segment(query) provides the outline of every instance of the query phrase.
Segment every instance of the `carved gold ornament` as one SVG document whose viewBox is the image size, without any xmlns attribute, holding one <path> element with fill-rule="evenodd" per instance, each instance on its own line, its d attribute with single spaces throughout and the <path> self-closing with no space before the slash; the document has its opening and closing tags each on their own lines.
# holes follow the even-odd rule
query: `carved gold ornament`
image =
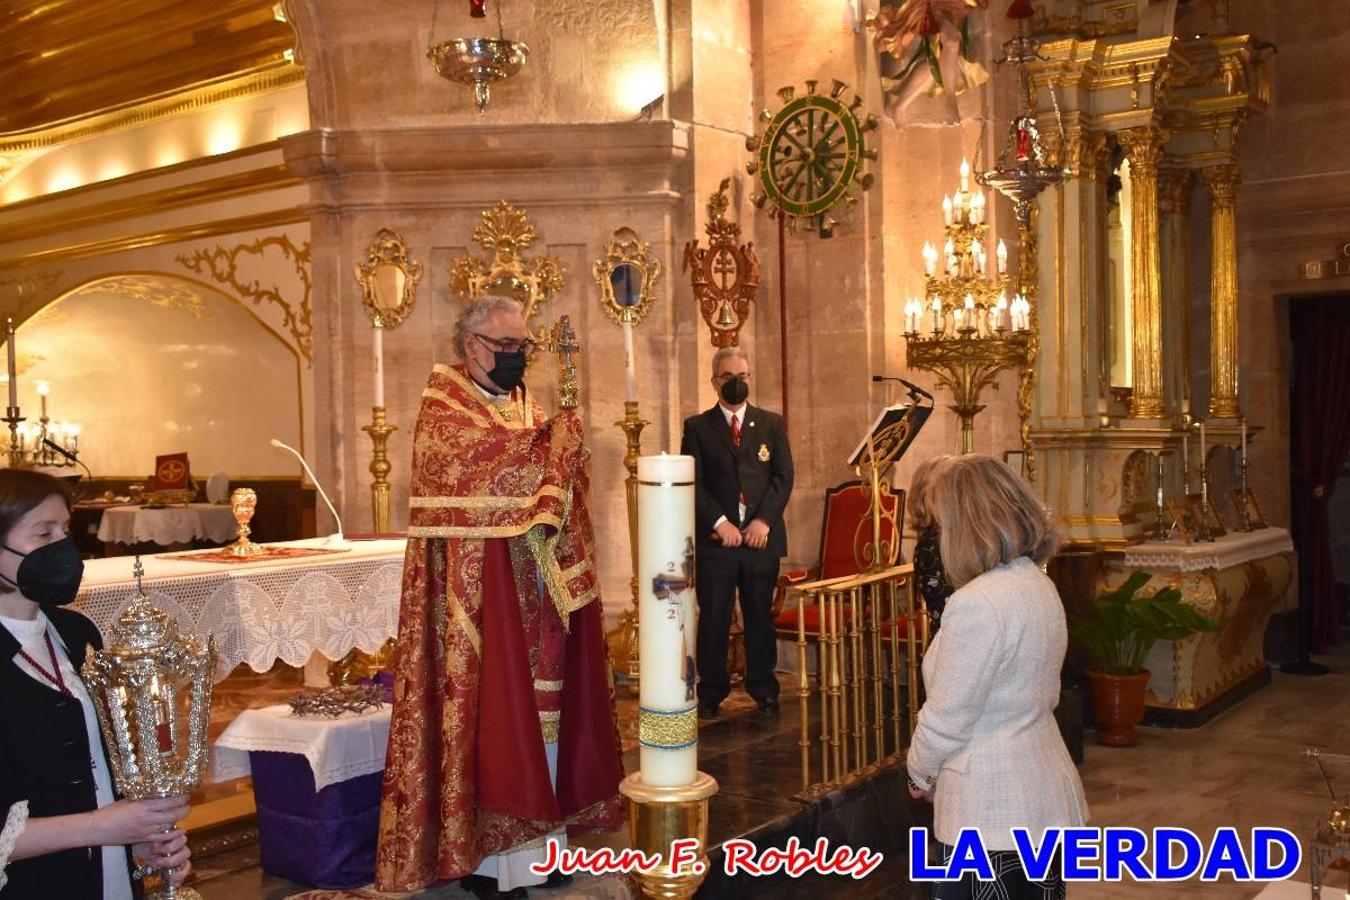
<svg viewBox="0 0 1350 900">
<path fill-rule="evenodd" d="M 686 245 L 682 266 L 682 271 L 691 271 L 691 284 L 702 315 L 710 330 L 713 345 L 719 348 L 739 345 L 739 332 L 748 319 L 751 303 L 756 299 L 761 277 L 760 264 L 751 242 L 740 244 L 741 226 L 724 218 L 729 205 L 727 194 L 731 181 L 724 178 L 717 192 L 710 196 L 707 208 L 709 219 L 705 227 L 709 240 L 708 248 L 699 248 L 697 238 Z"/>
<path fill-rule="evenodd" d="M 537 236 L 524 211 L 515 208 L 504 200 L 481 213 L 481 223 L 473 232 L 472 239 L 493 256 L 490 261 L 475 257 L 461 257 L 453 260 L 449 275 L 451 288 L 461 300 L 468 302 L 487 295 L 507 296 L 522 303 L 528 330 L 541 305 L 562 289 L 564 282 L 564 266 L 556 256 L 543 256 L 527 259 L 519 252 L 533 244 Z M 530 330 L 529 337 L 538 343 L 545 343 L 548 338 L 545 328 Z"/>
<path fill-rule="evenodd" d="M 606 250 L 606 257 L 593 264 L 593 275 L 601 290 L 601 305 L 616 323 L 630 322 L 637 325 L 644 319 L 655 298 L 655 286 L 662 274 L 662 264 L 650 255 L 650 243 L 641 240 L 632 228 L 623 227 L 614 231 Z"/>
<path fill-rule="evenodd" d="M 415 288 L 422 275 L 422 264 L 408 256 L 408 249 L 401 236 L 391 229 L 381 228 L 376 234 L 374 242 L 367 249 L 367 261 L 355 265 L 355 276 L 363 291 L 363 304 L 375 327 L 393 329 L 403 322 L 410 313 L 415 301 Z"/>
<path fill-rule="evenodd" d="M 241 244 L 228 249 L 221 245 L 209 250 L 202 249 L 175 257 L 179 263 L 196 273 L 209 275 L 212 280 L 231 289 L 240 298 L 249 300 L 255 305 L 271 303 L 280 307 L 283 314 L 283 325 L 289 332 L 300 354 L 313 364 L 312 282 L 310 270 L 311 246 L 308 240 L 297 246 L 287 234 L 263 237 L 248 244 Z M 300 286 L 300 296 L 292 300 L 283 295 L 276 281 L 266 288 L 261 281 L 244 273 L 264 262 L 268 249 L 276 249 L 283 258 L 291 263 Z M 243 264 L 249 256 L 258 260 L 246 269 Z"/>
</svg>

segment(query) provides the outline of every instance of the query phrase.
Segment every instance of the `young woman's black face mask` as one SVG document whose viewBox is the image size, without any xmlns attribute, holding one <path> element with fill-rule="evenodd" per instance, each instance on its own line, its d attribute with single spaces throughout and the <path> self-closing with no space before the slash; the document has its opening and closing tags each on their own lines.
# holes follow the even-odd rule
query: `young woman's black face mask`
<svg viewBox="0 0 1350 900">
<path fill-rule="evenodd" d="M 83 561 L 74 540 L 68 536 L 60 540 L 45 545 L 25 554 L 12 549 L 5 543 L 0 547 L 23 558 L 19 566 L 14 581 L 0 574 L 0 578 L 16 587 L 24 597 L 40 604 L 58 606 L 71 604 L 77 596 L 83 573 Z"/>
</svg>

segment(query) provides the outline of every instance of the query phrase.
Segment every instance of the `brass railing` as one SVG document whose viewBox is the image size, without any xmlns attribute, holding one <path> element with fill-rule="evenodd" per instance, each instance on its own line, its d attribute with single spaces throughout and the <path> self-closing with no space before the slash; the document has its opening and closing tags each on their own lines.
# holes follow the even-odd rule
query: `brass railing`
<svg viewBox="0 0 1350 900">
<path fill-rule="evenodd" d="M 799 701 L 802 796 L 814 796 L 901 761 L 917 720 L 920 684 L 919 666 L 928 642 L 928 619 L 921 599 L 913 589 L 912 565 L 902 565 L 864 574 L 792 585 L 788 596 L 797 600 L 798 697 Z M 816 609 L 819 626 L 814 634 L 807 629 L 807 610 Z M 810 644 L 816 644 L 816 677 L 812 680 L 808 664 Z M 901 669 L 903 653 L 905 670 L 903 704 Z"/>
</svg>

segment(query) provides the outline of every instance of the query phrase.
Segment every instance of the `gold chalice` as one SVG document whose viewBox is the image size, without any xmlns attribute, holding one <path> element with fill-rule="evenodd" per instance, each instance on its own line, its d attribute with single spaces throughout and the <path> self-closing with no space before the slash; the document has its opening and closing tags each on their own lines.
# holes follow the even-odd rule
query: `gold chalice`
<svg viewBox="0 0 1350 900">
<path fill-rule="evenodd" d="M 262 546 L 250 540 L 251 530 L 249 524 L 254 514 L 257 503 L 256 492 L 250 488 L 237 488 L 231 493 L 230 500 L 231 509 L 238 526 L 238 539 L 228 549 L 231 554 L 238 557 L 256 556 L 264 552 Z"/>
</svg>

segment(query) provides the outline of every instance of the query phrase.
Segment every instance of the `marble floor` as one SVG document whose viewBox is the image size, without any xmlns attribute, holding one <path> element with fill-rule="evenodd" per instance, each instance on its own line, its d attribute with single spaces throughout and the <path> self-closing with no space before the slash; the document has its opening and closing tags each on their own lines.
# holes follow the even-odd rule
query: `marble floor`
<svg viewBox="0 0 1350 900">
<path fill-rule="evenodd" d="M 1119 750 L 1088 743 L 1081 771 L 1095 825 L 1128 825 L 1146 830 L 1159 825 L 1183 826 L 1207 836 L 1220 824 L 1245 829 L 1259 825 L 1286 827 L 1308 842 L 1316 821 L 1329 810 L 1328 796 L 1314 765 L 1303 754 L 1304 746 L 1319 745 L 1329 752 L 1350 753 L 1350 638 L 1349 634 L 1337 651 L 1317 659 L 1332 668 L 1328 676 L 1309 678 L 1274 673 L 1272 684 L 1201 728 L 1192 730 L 1142 729 L 1138 747 Z M 723 788 L 712 804 L 710 837 L 715 843 L 796 810 L 790 795 L 799 785 L 795 762 L 797 716 L 785 689 L 785 710 L 777 723 L 760 720 L 744 697 L 724 706 L 724 719 L 702 729 L 700 767 L 715 774 Z M 194 885 L 205 900 L 280 900 L 304 892 L 305 887 L 266 875 L 258 866 L 256 845 L 200 859 Z M 1134 883 L 1073 885 L 1069 891 L 1070 900 L 1116 900 L 1122 898 L 1252 900 L 1268 887 L 1263 885 L 1228 882 L 1143 885 Z M 888 861 L 869 884 L 821 878 L 790 893 L 814 899 L 922 896 L 903 884 L 903 847 L 884 847 Z M 221 693 L 235 709 L 278 702 L 299 685 L 286 672 L 259 677 L 236 695 L 232 687 Z M 566 889 L 531 892 L 541 900 L 619 900 L 613 881 L 579 881 Z M 1327 766 L 1339 794 L 1350 794 L 1350 762 L 1331 761 Z M 471 896 L 451 885 L 417 897 L 456 900 Z M 585 838 L 591 846 L 624 844 L 624 832 Z M 627 767 L 637 766 L 632 735 L 625 734 Z M 1330 884 L 1342 888 L 1348 872 L 1334 874 Z M 1306 861 L 1295 880 L 1309 881 Z M 1341 895 L 1328 890 L 1327 900 Z"/>
</svg>

